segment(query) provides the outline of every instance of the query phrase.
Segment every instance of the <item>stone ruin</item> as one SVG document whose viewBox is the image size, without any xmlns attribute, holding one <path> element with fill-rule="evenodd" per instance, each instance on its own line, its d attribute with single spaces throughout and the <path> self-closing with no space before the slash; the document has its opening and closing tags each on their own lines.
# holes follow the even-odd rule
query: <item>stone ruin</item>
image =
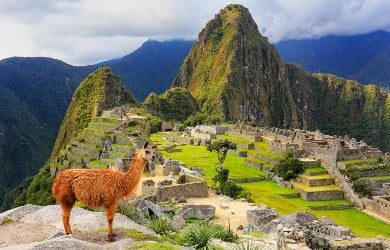
<svg viewBox="0 0 390 250">
<path fill-rule="evenodd" d="M 277 217 L 276 211 L 264 205 L 260 205 L 254 210 L 247 211 L 248 225 L 245 232 L 249 232 L 257 230 L 264 233 L 276 233 L 278 249 L 365 249 L 374 250 L 389 249 L 390 245 L 390 240 L 357 238 L 351 233 L 350 228 L 344 226 L 340 226 L 328 218 L 324 217 L 318 220 L 313 214 L 306 212 L 298 212 L 281 217 Z"/>
<path fill-rule="evenodd" d="M 146 180 L 142 182 L 142 194 L 151 197 L 149 198 L 155 202 L 159 202 L 166 201 L 173 199 L 178 200 L 183 197 L 208 197 L 208 187 L 206 182 L 204 179 L 194 176 L 186 174 L 182 174 L 184 175 L 179 175 L 176 181 L 167 179 L 159 182 L 157 184 L 152 180 Z"/>
<path fill-rule="evenodd" d="M 383 196 L 375 196 L 371 199 L 364 199 L 364 201 L 365 209 L 366 209 L 388 220 L 390 220 L 390 195 L 387 195 Z"/>
</svg>

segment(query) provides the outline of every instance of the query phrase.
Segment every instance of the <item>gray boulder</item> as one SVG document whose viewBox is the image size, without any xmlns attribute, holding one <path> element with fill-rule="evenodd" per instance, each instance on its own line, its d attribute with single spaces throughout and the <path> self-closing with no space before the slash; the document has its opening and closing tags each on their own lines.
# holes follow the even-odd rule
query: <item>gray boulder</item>
<svg viewBox="0 0 390 250">
<path fill-rule="evenodd" d="M 275 219 L 278 217 L 277 211 L 264 205 L 260 205 L 254 210 L 249 210 L 246 212 L 248 224 L 250 224 L 256 227 L 262 226 Z"/>
<path fill-rule="evenodd" d="M 204 219 L 209 219 L 215 216 L 215 207 L 211 205 L 185 205 L 179 209 L 176 214 L 176 216 L 179 216 L 185 219 L 189 218 Z"/>
</svg>

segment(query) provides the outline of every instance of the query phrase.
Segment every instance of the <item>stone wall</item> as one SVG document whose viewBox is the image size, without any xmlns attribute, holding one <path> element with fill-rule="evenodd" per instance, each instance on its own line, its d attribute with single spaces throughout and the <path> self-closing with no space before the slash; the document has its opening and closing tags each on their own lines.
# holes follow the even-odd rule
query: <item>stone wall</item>
<svg viewBox="0 0 390 250">
<path fill-rule="evenodd" d="M 309 142 L 304 142 L 302 145 L 303 148 L 302 149 L 306 151 L 309 154 L 313 156 L 317 159 L 321 159 L 321 161 L 325 161 L 331 163 L 336 163 L 337 159 L 337 151 L 331 148 L 321 147 L 319 147 L 316 143 L 308 141 Z"/>
<path fill-rule="evenodd" d="M 194 131 L 196 132 L 191 132 L 191 136 L 192 136 L 198 139 L 204 140 L 211 141 L 211 140 L 216 138 L 216 134 L 206 133 L 198 132 Z"/>
<path fill-rule="evenodd" d="M 341 199 L 345 198 L 344 197 L 344 192 L 340 190 L 335 190 L 316 192 L 308 192 L 301 190 L 299 190 L 302 198 L 308 201 L 330 200 Z"/>
<path fill-rule="evenodd" d="M 191 134 L 197 131 L 200 133 L 204 133 L 218 135 L 223 134 L 228 130 L 228 126 L 224 126 L 206 125 L 198 125 L 192 128 L 191 129 Z"/>
<path fill-rule="evenodd" d="M 298 147 L 298 145 L 289 143 L 282 143 L 281 141 L 277 140 L 275 141 L 271 141 L 269 145 L 269 150 L 274 153 L 283 155 L 284 154 L 291 148 L 293 149 L 297 149 Z"/>
<path fill-rule="evenodd" d="M 182 197 L 208 197 L 208 187 L 206 181 L 200 178 L 193 176 L 185 174 L 178 177 L 177 183 L 173 183 L 172 185 L 162 186 L 158 186 L 155 193 L 157 202 L 165 201 L 169 200 L 173 198 L 178 199 Z"/>
<path fill-rule="evenodd" d="M 373 212 L 388 220 L 390 220 L 390 195 L 386 196 L 374 196 L 372 200 L 370 199 L 364 199 L 365 208 L 368 210 Z"/>
<path fill-rule="evenodd" d="M 349 200 L 356 206 L 359 208 L 364 208 L 363 201 L 353 190 L 352 187 L 352 182 L 351 182 L 344 177 L 340 172 L 338 168 L 336 163 L 329 162 L 325 160 L 320 161 L 322 164 L 327 170 L 335 179 L 335 184 L 337 185 L 345 191 L 344 196 Z"/>
</svg>

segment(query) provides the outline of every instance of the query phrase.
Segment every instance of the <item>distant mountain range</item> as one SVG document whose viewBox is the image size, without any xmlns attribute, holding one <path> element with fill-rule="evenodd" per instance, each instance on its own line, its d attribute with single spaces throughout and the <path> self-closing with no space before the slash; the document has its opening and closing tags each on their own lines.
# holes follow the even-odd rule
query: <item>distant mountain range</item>
<svg viewBox="0 0 390 250">
<path fill-rule="evenodd" d="M 24 178 L 35 174 L 38 170 L 48 159 L 66 110 L 70 103 L 74 92 L 82 80 L 89 74 L 101 66 L 109 66 L 115 74 L 119 75 L 123 83 L 134 95 L 136 99 L 141 103 L 150 92 L 162 93 L 170 87 L 182 63 L 189 53 L 195 41 L 171 41 L 161 42 L 148 40 L 140 48 L 123 58 L 115 59 L 88 66 L 72 66 L 61 61 L 49 58 L 28 58 L 16 57 L 0 60 L 0 204 L 7 190 L 16 186 Z M 377 82 L 385 86 L 389 86 L 389 38 L 389 32 L 377 32 L 361 36 L 350 41 L 360 41 L 350 49 L 344 49 L 352 46 L 347 37 L 333 37 L 302 42 L 307 44 L 294 47 L 299 41 L 288 41 L 275 44 L 285 61 L 294 61 L 293 57 L 289 57 L 288 53 L 296 55 L 303 54 L 302 58 L 310 58 L 311 64 L 301 63 L 311 72 L 320 72 L 339 73 L 344 77 L 341 68 L 352 78 L 366 82 Z M 316 68 L 321 66 L 324 61 L 324 68 Z M 327 41 L 333 45 L 326 45 Z"/>
<path fill-rule="evenodd" d="M 125 85 L 135 96 L 138 101 L 142 102 L 149 93 L 153 91 L 160 94 L 169 88 L 178 70 L 184 59 L 188 54 L 194 42 L 195 41 L 189 41 L 177 40 L 161 42 L 158 41 L 148 40 L 138 49 L 132 53 L 119 59 L 99 63 L 98 66 L 107 66 L 111 67 L 113 71 L 121 77 L 121 80 Z"/>
<path fill-rule="evenodd" d="M 382 87 L 390 88 L 390 33 L 385 31 L 378 31 L 367 34 L 351 36 L 328 36 L 317 39 L 291 40 L 278 42 L 275 45 L 279 53 L 286 62 L 293 62 L 298 64 L 311 73 L 321 72 L 334 74 L 347 79 L 356 80 L 364 84 L 375 84 Z"/>
</svg>

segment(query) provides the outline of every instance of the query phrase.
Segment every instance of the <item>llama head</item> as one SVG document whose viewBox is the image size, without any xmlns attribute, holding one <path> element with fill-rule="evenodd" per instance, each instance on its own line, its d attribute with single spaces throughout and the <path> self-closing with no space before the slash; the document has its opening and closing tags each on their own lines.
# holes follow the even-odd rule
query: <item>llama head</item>
<svg viewBox="0 0 390 250">
<path fill-rule="evenodd" d="M 144 146 L 142 148 L 139 153 L 141 158 L 148 161 L 154 161 L 156 157 L 157 151 L 157 147 L 153 144 L 149 142 L 145 142 Z"/>
</svg>

